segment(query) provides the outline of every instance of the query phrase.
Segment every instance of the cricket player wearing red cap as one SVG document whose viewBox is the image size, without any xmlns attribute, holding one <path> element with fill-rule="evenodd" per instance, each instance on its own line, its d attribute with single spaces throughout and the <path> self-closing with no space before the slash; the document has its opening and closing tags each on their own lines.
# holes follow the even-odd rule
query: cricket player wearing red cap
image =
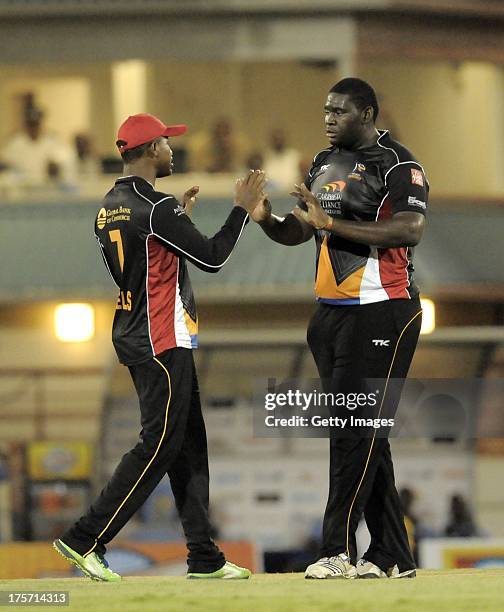
<svg viewBox="0 0 504 612">
<path fill-rule="evenodd" d="M 234 205 L 222 228 L 211 238 L 203 236 L 189 218 L 199 189 L 196 185 L 185 193 L 181 204 L 174 196 L 154 190 L 156 178 L 169 176 L 173 173 L 172 153 L 168 138 L 186 133 L 186 125 L 167 125 L 148 113 L 129 117 L 119 128 L 117 144 L 124 162 L 124 174 L 105 197 L 95 221 L 95 233 L 104 262 L 119 291 L 112 336 L 119 361 L 128 367 L 139 398 L 142 430 L 137 445 L 124 455 L 108 483 L 86 513 L 54 543 L 55 549 L 93 580 L 113 582 L 122 578 L 110 569 L 104 557 L 106 546 L 141 506 L 163 477 L 168 474 L 187 542 L 188 552 L 188 578 L 248 579 L 250 571 L 227 561 L 210 536 L 211 529 L 208 516 L 209 488 L 207 442 L 192 351 L 197 345 L 198 321 L 186 261 L 207 272 L 218 272 L 227 261 L 247 222 L 249 215 L 264 198 L 265 177 L 262 171 L 251 171 L 236 183 Z"/>
</svg>

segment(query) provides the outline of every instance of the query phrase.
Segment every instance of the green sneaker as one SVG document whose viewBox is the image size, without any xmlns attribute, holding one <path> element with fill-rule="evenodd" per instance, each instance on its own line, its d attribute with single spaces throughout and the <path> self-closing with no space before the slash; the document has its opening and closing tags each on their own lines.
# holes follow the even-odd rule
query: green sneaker
<svg viewBox="0 0 504 612">
<path fill-rule="evenodd" d="M 55 550 L 73 564 L 87 576 L 93 580 L 107 582 L 116 582 L 121 581 L 121 576 L 110 569 L 107 562 L 104 557 L 92 552 L 85 557 L 80 555 L 63 542 L 61 539 L 57 539 L 52 543 Z"/>
<path fill-rule="evenodd" d="M 210 573 L 197 573 L 191 572 L 187 574 L 187 579 L 247 579 L 251 576 L 252 572 L 248 569 L 240 567 L 228 561 L 226 561 L 224 565 L 219 569 Z"/>
</svg>

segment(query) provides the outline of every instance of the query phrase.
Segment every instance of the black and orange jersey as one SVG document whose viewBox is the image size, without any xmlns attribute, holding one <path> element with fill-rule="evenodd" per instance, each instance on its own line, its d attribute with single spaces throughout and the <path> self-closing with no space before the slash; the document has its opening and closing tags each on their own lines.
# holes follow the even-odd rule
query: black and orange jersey
<svg viewBox="0 0 504 612">
<path fill-rule="evenodd" d="M 387 131 L 380 131 L 376 144 L 369 147 L 353 151 L 332 147 L 317 153 L 305 184 L 319 200 L 326 213 L 330 216 L 349 220 L 375 222 L 392 217 L 396 212 L 407 211 L 426 213 L 429 186 L 423 168 L 406 148 L 392 139 Z M 316 246 L 316 271 L 315 292 L 318 300 L 329 304 L 354 305 L 370 303 L 399 298 L 412 298 L 418 296 L 419 291 L 413 280 L 413 249 L 409 247 L 389 248 L 380 248 L 348 241 L 324 230 L 317 230 L 315 234 Z"/>
<path fill-rule="evenodd" d="M 95 232 L 105 264 L 119 291 L 112 333 L 113 343 L 120 361 L 127 366 L 139 363 L 176 347 L 193 348 L 197 346 L 198 321 L 194 298 L 186 265 L 186 260 L 207 272 L 217 272 L 226 263 L 248 220 L 248 214 L 243 208 L 234 206 L 221 230 L 212 238 L 207 238 L 198 231 L 174 196 L 156 191 L 148 181 L 136 176 L 119 178 L 105 197 L 95 221 Z"/>
</svg>

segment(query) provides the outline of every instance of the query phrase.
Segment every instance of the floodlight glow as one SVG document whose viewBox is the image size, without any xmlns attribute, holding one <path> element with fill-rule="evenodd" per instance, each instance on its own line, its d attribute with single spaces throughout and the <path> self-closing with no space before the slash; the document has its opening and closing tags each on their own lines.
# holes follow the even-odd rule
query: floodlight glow
<svg viewBox="0 0 504 612">
<path fill-rule="evenodd" d="M 92 305 L 81 303 L 72 303 L 70 304 L 61 304 L 56 307 L 54 316 L 55 332 L 56 337 L 62 342 L 86 342 L 93 338 L 95 331 L 94 309 Z"/>
<path fill-rule="evenodd" d="M 436 324 L 435 313 L 435 304 L 432 300 L 425 298 L 421 298 L 421 305 L 423 312 L 421 329 L 420 334 L 429 334 L 433 332 L 435 328 Z"/>
</svg>

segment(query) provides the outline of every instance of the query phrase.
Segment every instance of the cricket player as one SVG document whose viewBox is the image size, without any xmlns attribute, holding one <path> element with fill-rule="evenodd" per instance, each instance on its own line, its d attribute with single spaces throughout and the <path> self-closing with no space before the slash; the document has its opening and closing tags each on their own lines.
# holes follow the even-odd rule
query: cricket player
<svg viewBox="0 0 504 612">
<path fill-rule="evenodd" d="M 357 78 L 347 78 L 337 83 L 329 92 L 324 106 L 325 130 L 330 146 L 316 155 L 306 181 L 292 192 L 300 205 L 284 218 L 273 215 L 267 199 L 254 211 L 253 217 L 272 240 L 287 245 L 297 245 L 314 238 L 316 245 L 316 272 L 315 291 L 319 306 L 308 327 L 308 341 L 321 378 L 329 390 L 358 391 L 364 379 L 381 379 L 383 385 L 375 416 L 394 416 L 400 396 L 397 386 L 387 384 L 390 379 L 404 379 L 407 375 L 419 336 L 422 315 L 418 288 L 414 280 L 413 249 L 422 237 L 427 206 L 428 184 L 423 168 L 408 149 L 374 126 L 379 110 L 375 92 L 369 84 Z M 393 463 L 387 435 L 378 435 L 376 429 L 367 431 L 348 431 L 348 435 L 337 437 L 332 430 L 330 444 L 329 494 L 323 522 L 322 544 L 318 561 L 307 568 L 305 576 L 312 579 L 415 577 L 415 565 L 409 546 L 399 498 L 395 485 Z M 371 535 L 370 547 L 356 565 L 355 531 L 363 513 Z"/>
<path fill-rule="evenodd" d="M 129 116 L 118 131 L 117 146 L 124 162 L 124 174 L 106 195 L 95 220 L 95 233 L 105 265 L 119 290 L 112 335 L 119 361 L 128 367 L 139 398 L 142 428 L 138 444 L 124 455 L 108 483 L 86 513 L 54 543 L 55 549 L 92 579 L 107 582 L 119 581 L 121 577 L 109 568 L 104 556 L 106 547 L 150 495 L 164 475 L 168 474 L 188 546 L 188 578 L 247 579 L 251 572 L 228 561 L 212 539 L 208 514 L 209 492 L 207 441 L 192 350 L 197 346 L 198 321 L 186 261 L 209 273 L 218 272 L 228 260 L 252 212 L 264 196 L 265 177 L 263 171 L 251 171 L 236 183 L 234 205 L 223 226 L 211 239 L 198 232 L 188 215 L 200 188 L 194 187 L 187 191 L 181 203 L 172 195 L 155 190 L 156 179 L 173 174 L 172 152 L 169 139 L 186 133 L 186 125 L 167 125 L 150 114 Z"/>
</svg>

